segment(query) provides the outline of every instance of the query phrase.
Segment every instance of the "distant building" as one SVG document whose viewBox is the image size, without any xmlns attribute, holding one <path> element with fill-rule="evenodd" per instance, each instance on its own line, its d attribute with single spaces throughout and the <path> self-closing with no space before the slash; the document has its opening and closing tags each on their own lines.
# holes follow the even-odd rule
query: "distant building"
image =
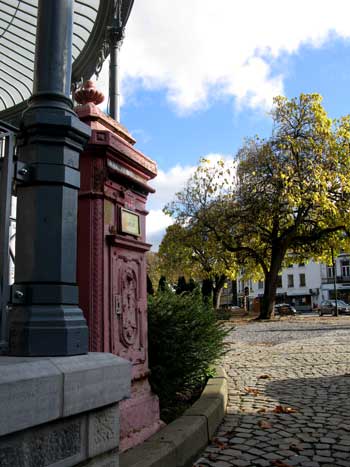
<svg viewBox="0 0 350 467">
<path fill-rule="evenodd" d="M 348 303 L 350 302 L 350 255 L 346 253 L 342 253 L 335 259 L 335 270 L 336 282 L 334 279 L 333 267 L 322 264 L 321 266 L 321 271 L 320 300 L 333 299 L 335 298 L 335 294 L 337 294 L 337 298 L 343 300 Z M 336 287 L 333 286 L 335 282 Z"/>
<path fill-rule="evenodd" d="M 318 306 L 323 300 L 338 298 L 350 304 L 350 255 L 346 253 L 342 253 L 335 259 L 335 272 L 336 280 L 334 283 L 334 278 L 333 267 L 322 263 L 317 263 L 313 261 L 306 263 L 292 264 L 282 270 L 281 274 L 278 277 L 278 285 L 276 295 L 276 303 L 288 303 L 293 304 L 298 311 L 310 310 Z M 256 282 L 249 280 L 245 280 L 240 277 L 234 283 L 228 282 L 222 293 L 221 302 L 221 306 L 234 305 L 243 306 L 245 299 L 251 310 L 254 299 L 261 298 L 264 292 L 264 280 Z"/>
<path fill-rule="evenodd" d="M 312 261 L 306 263 L 292 264 L 282 270 L 281 274 L 278 277 L 278 284 L 276 296 L 276 303 L 289 303 L 294 305 L 296 309 L 300 311 L 305 310 L 309 310 L 318 305 L 320 300 L 321 274 L 321 265 Z M 264 292 L 264 281 L 260 281 L 252 283 L 252 292 L 250 295 L 250 299 L 262 297 Z"/>
</svg>

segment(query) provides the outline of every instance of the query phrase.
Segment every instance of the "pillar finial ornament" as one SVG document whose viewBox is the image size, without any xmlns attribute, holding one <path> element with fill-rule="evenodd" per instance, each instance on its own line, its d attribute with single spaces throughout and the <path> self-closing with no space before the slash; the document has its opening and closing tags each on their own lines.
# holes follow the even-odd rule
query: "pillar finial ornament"
<svg viewBox="0 0 350 467">
<path fill-rule="evenodd" d="M 91 103 L 97 105 L 103 102 L 105 98 L 104 94 L 96 88 L 96 83 L 91 80 L 87 80 L 82 86 L 81 88 L 74 92 L 74 98 L 76 102 L 83 105 Z"/>
</svg>

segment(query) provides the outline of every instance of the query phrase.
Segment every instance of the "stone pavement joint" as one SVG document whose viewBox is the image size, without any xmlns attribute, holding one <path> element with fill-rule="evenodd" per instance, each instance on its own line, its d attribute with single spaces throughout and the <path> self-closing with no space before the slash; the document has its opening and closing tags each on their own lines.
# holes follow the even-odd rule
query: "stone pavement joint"
<svg viewBox="0 0 350 467">
<path fill-rule="evenodd" d="M 230 349 L 223 361 L 228 376 L 229 396 L 226 416 L 206 449 L 195 463 L 195 467 L 338 467 L 350 467 L 350 318 L 302 320 L 297 318 L 268 323 L 255 323 L 238 326 L 231 333 L 228 339 Z"/>
</svg>

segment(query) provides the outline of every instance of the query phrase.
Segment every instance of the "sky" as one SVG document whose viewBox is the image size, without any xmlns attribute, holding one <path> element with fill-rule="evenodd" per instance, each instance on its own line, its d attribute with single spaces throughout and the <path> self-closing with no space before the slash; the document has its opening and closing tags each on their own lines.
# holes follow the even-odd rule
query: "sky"
<svg viewBox="0 0 350 467">
<path fill-rule="evenodd" d="M 242 145 L 244 138 L 257 134 L 268 137 L 271 131 L 271 121 L 269 113 L 274 95 L 284 95 L 290 98 L 303 93 L 317 92 L 323 96 L 325 108 L 332 118 L 350 113 L 350 0 L 298 0 L 290 1 L 280 0 L 135 0 L 122 47 L 120 60 L 122 101 L 121 122 L 137 140 L 136 147 L 158 163 L 158 177 L 151 183 L 157 191 L 148 198 L 147 239 L 156 250 L 167 226 L 173 221 L 161 211 L 164 205 L 174 199 L 175 193 L 181 190 L 202 157 L 233 157 Z M 106 65 L 97 82 L 98 88 L 106 91 L 108 78 Z"/>
</svg>

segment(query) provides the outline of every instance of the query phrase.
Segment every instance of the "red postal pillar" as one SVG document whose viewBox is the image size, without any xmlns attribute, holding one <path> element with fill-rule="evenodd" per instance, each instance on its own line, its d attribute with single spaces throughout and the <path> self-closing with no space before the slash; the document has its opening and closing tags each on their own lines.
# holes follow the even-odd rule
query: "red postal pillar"
<svg viewBox="0 0 350 467">
<path fill-rule="evenodd" d="M 121 403 L 121 449 L 125 450 L 143 441 L 160 428 L 158 399 L 151 391 L 148 379 L 146 265 L 146 253 L 151 246 L 145 242 L 146 203 L 148 194 L 155 191 L 147 184 L 157 173 L 156 163 L 134 148 L 135 141 L 125 128 L 101 111 L 96 105 L 103 101 L 103 95 L 96 90 L 92 82 L 87 82 L 82 90 L 76 93 L 76 101 L 82 104 L 75 109 L 80 119 L 92 128 L 91 140 L 80 158 L 81 184 L 78 209 L 78 280 L 80 295 L 80 304 L 88 323 L 90 336 L 89 350 L 93 352 L 110 352 L 129 360 L 133 363 L 132 380 L 132 398 Z"/>
</svg>

